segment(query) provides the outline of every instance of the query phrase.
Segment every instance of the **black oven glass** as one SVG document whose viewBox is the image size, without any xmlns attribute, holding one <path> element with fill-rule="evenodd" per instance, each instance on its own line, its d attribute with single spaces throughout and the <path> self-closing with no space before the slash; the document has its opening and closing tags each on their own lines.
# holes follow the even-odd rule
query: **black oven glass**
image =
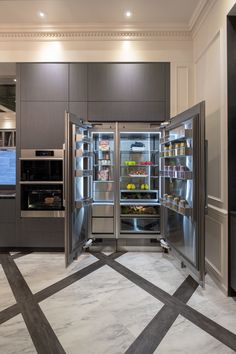
<svg viewBox="0 0 236 354">
<path fill-rule="evenodd" d="M 21 209 L 24 210 L 63 210 L 63 185 L 54 185 L 21 185 Z"/>
<path fill-rule="evenodd" d="M 63 179 L 63 161 L 61 160 L 21 160 L 21 181 L 62 181 Z"/>
</svg>

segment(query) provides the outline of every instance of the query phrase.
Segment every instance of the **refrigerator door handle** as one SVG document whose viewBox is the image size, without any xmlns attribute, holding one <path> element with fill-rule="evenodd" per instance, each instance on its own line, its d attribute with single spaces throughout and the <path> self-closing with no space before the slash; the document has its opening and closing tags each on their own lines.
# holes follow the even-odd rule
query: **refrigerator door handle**
<svg viewBox="0 0 236 354">
<path fill-rule="evenodd" d="M 66 205 L 64 204 L 66 204 L 65 197 L 65 190 L 66 186 L 65 175 L 66 170 L 65 169 L 65 155 L 66 151 L 65 146 L 65 142 L 63 145 L 63 203 L 64 209 Z"/>
<path fill-rule="evenodd" d="M 209 213 L 208 212 L 208 185 L 207 181 L 208 171 L 208 140 L 205 140 L 205 150 L 204 148 L 205 154 L 205 159 L 204 157 L 205 163 L 205 169 L 204 173 L 205 173 L 204 179 L 205 187 L 205 214 Z"/>
</svg>

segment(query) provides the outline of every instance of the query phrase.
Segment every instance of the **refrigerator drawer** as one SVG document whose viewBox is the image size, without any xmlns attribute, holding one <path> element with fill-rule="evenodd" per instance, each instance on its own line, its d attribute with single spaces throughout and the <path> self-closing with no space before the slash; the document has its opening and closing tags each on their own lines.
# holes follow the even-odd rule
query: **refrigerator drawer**
<svg viewBox="0 0 236 354">
<path fill-rule="evenodd" d="M 92 233 L 113 233 L 114 231 L 114 219 L 112 218 L 92 218 Z"/>
<path fill-rule="evenodd" d="M 154 232 L 156 233 L 160 232 L 160 219 L 158 218 L 142 218 L 138 217 L 136 218 L 127 217 L 122 217 L 121 220 L 121 233 L 123 232 L 136 233 L 150 233 Z"/>
<path fill-rule="evenodd" d="M 103 204 L 105 205 L 93 205 L 92 208 L 92 216 L 95 217 L 113 217 L 114 215 L 114 209 L 113 205 L 107 205 Z"/>
<path fill-rule="evenodd" d="M 102 192 L 109 191 L 109 192 L 113 191 L 113 182 L 105 181 L 101 182 L 99 181 L 95 181 L 97 182 L 93 182 L 93 188 L 94 192 Z"/>
<path fill-rule="evenodd" d="M 94 191 L 93 196 L 94 201 L 113 201 L 114 197 L 114 193 L 112 192 L 95 192 Z"/>
</svg>

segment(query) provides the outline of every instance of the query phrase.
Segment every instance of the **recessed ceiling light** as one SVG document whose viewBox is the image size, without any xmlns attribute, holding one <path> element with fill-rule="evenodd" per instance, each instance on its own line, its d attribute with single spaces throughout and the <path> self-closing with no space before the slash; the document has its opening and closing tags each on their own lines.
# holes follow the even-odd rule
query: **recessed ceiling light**
<svg viewBox="0 0 236 354">
<path fill-rule="evenodd" d="M 126 11 L 125 16 L 129 18 L 132 16 L 132 12 L 130 11 Z"/>
<path fill-rule="evenodd" d="M 41 11 L 39 11 L 38 15 L 40 16 L 38 17 L 45 18 L 45 13 Z"/>
<path fill-rule="evenodd" d="M 18 80 L 14 79 L 12 80 L 15 82 Z"/>
</svg>

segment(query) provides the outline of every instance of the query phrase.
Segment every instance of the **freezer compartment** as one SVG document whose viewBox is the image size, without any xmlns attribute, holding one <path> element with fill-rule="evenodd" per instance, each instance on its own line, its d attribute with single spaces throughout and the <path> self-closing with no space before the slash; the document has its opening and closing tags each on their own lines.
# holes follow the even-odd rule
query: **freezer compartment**
<svg viewBox="0 0 236 354">
<path fill-rule="evenodd" d="M 92 233 L 114 233 L 114 218 L 99 218 L 93 217 L 92 220 Z"/>
<path fill-rule="evenodd" d="M 92 208 L 92 216 L 95 217 L 113 217 L 114 215 L 114 206 L 112 205 L 108 205 L 102 204 L 104 205 L 93 205 Z"/>
<path fill-rule="evenodd" d="M 121 219 L 121 233 L 159 233 L 160 231 L 160 218 L 158 217 L 152 217 L 154 218 L 146 217 L 141 217 L 143 218 L 138 217 L 122 216 Z"/>
</svg>

